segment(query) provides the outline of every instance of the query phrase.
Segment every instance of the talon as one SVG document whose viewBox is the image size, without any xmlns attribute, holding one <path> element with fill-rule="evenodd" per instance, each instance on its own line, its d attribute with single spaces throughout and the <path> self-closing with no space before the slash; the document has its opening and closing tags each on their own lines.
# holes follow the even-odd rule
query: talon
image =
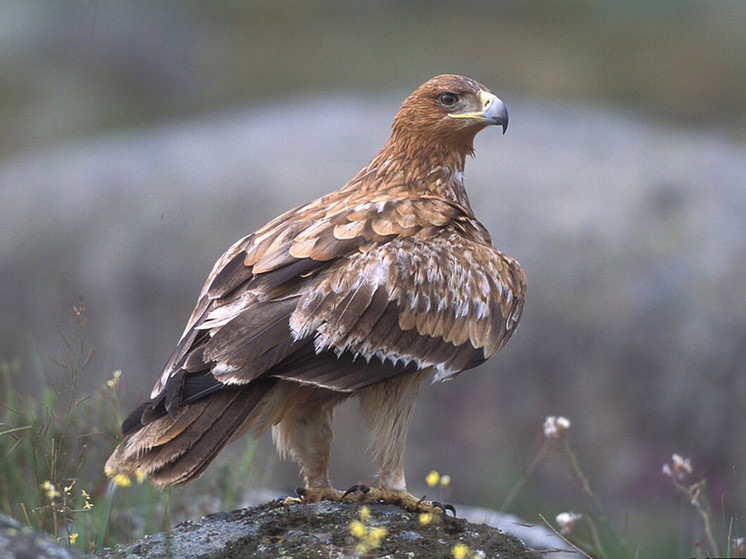
<svg viewBox="0 0 746 559">
<path fill-rule="evenodd" d="M 447 516 L 447 512 L 450 511 L 455 519 L 456 516 L 456 511 L 454 506 L 448 503 L 444 504 L 440 502 L 432 500 L 430 503 L 433 507 L 441 509 L 443 512 L 443 514 Z"/>
<path fill-rule="evenodd" d="M 288 504 L 301 503 L 306 503 L 304 504 L 319 502 L 323 500 L 338 501 L 342 499 L 342 493 L 330 486 L 328 487 L 300 487 L 295 489 L 296 497 L 289 497 L 284 501 Z"/>
<path fill-rule="evenodd" d="M 433 500 L 431 501 L 426 501 L 426 497 L 424 497 L 417 502 L 417 506 L 422 508 L 423 510 L 427 510 L 428 507 L 432 507 L 434 509 L 440 509 L 444 515 L 444 516 L 448 516 L 447 513 L 449 510 L 452 514 L 452 518 L 456 518 L 456 511 L 454 506 L 450 504 L 444 504 L 438 501 Z"/>
<path fill-rule="evenodd" d="M 355 484 L 349 488 L 343 493 L 342 498 L 343 499 L 348 496 L 359 491 L 363 493 L 363 494 L 367 494 L 372 489 L 368 486 L 363 484 Z"/>
</svg>

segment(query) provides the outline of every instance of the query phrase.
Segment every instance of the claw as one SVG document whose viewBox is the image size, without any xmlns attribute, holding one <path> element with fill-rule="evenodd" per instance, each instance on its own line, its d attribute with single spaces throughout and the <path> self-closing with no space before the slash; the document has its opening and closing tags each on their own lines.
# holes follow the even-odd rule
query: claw
<svg viewBox="0 0 746 559">
<path fill-rule="evenodd" d="M 298 486 L 295 490 L 296 497 L 287 496 L 283 501 L 284 505 L 297 504 L 304 502 L 304 497 L 307 493 L 306 489 Z"/>
<path fill-rule="evenodd" d="M 441 509 L 443 512 L 443 514 L 447 516 L 447 511 L 451 511 L 454 518 L 456 517 L 456 511 L 454 506 L 450 504 L 444 504 L 440 502 L 434 500 L 429 502 L 433 507 Z M 419 502 L 425 502 L 424 499 Z"/>
<path fill-rule="evenodd" d="M 298 497 L 287 497 L 284 502 L 287 504 L 312 503 L 324 500 L 339 501 L 342 497 L 342 493 L 339 491 L 331 487 L 300 487 L 295 489 L 295 493 Z"/>
<path fill-rule="evenodd" d="M 370 492 L 371 488 L 369 486 L 362 484 L 355 484 L 349 488 L 343 493 L 342 498 L 343 499 L 349 495 L 354 493 L 359 492 L 363 493 L 364 495 Z"/>
</svg>

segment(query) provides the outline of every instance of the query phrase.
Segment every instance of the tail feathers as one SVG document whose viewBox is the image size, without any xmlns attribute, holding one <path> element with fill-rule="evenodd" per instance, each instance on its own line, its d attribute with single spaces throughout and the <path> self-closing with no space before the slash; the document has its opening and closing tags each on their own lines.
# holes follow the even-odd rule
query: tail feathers
<svg viewBox="0 0 746 559">
<path fill-rule="evenodd" d="M 217 455 L 239 432 L 243 433 L 259 421 L 260 402 L 274 384 L 274 380 L 262 379 L 243 386 L 229 386 L 181 409 L 174 419 L 167 415 L 158 418 L 128 436 L 115 450 L 106 463 L 105 471 L 110 477 L 122 473 L 131 473 L 139 469 L 148 474 L 153 484 L 162 487 L 185 484 L 200 476 Z"/>
</svg>

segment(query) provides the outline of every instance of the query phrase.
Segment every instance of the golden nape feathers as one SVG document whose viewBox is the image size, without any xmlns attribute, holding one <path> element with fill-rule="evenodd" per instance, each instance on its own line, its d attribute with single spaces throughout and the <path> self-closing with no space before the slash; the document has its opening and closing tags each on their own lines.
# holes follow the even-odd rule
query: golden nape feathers
<svg viewBox="0 0 746 559">
<path fill-rule="evenodd" d="M 184 333 L 148 399 L 123 421 L 124 439 L 106 463 L 107 475 L 143 470 L 157 486 L 180 485 L 198 477 L 227 443 L 250 430 L 256 437 L 271 427 L 279 452 L 297 461 L 305 481 L 304 500 L 341 499 L 344 494 L 332 488 L 327 472 L 334 406 L 353 395 L 359 398 L 368 424 L 380 488 L 351 495 L 355 498 L 392 501 L 411 509 L 432 508 L 406 493 L 402 457 L 407 428 L 420 384 L 429 377 L 441 381 L 484 362 L 505 344 L 518 325 L 525 298 L 525 276 L 518 262 L 494 248 L 489 233 L 473 214 L 463 183 L 464 158 L 473 151 L 474 134 L 489 125 L 508 126 L 507 110 L 501 101 L 475 80 L 444 74 L 424 83 L 405 100 L 393 123 L 391 136 L 377 156 L 341 189 L 285 213 L 233 245 L 217 262 L 204 286 Z"/>
</svg>

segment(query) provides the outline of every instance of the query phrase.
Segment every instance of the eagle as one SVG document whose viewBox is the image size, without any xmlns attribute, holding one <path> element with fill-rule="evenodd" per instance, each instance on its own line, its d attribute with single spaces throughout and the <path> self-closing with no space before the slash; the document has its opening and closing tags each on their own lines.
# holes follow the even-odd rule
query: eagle
<svg viewBox="0 0 746 559">
<path fill-rule="evenodd" d="M 477 132 L 492 124 L 507 129 L 509 115 L 503 102 L 479 82 L 457 75 L 439 75 L 426 82 L 405 99 L 393 122 L 390 138 L 369 164 L 338 190 L 282 214 L 229 248 L 214 265 L 179 341 L 147 401 L 138 406 L 122 421 L 123 438 L 104 466 L 109 477 L 143 471 L 157 487 L 178 486 L 198 478 L 227 444 L 248 432 L 258 437 L 270 429 L 279 454 L 296 462 L 305 483 L 294 500 L 303 502 L 349 499 L 393 503 L 412 511 L 438 509 L 433 502 L 419 499 L 407 491 L 403 463 L 405 440 L 419 389 L 426 380 L 445 381 L 484 362 L 499 351 L 515 331 L 525 302 L 526 278 L 518 262 L 495 248 L 486 227 L 475 217 L 464 187 L 464 166 Z M 378 466 L 377 487 L 356 485 L 345 493 L 332 487 L 328 472 L 333 414 L 337 404 L 356 396 L 369 431 L 369 451 Z"/>
</svg>

